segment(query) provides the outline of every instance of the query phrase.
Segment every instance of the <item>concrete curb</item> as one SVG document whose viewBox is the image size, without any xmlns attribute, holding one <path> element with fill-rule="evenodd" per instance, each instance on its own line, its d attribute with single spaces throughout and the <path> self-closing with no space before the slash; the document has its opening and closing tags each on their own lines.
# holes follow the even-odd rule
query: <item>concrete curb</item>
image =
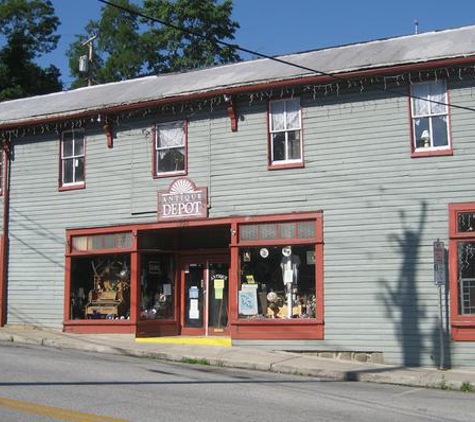
<svg viewBox="0 0 475 422">
<path fill-rule="evenodd" d="M 75 337 L 71 335 L 40 330 L 33 330 L 25 334 L 0 330 L 0 341 L 29 345 L 35 345 L 63 349 L 151 358 L 171 362 L 194 363 L 202 363 L 216 367 L 222 367 L 316 377 L 331 381 L 353 381 L 410 386 L 421 388 L 432 388 L 458 390 L 464 385 L 470 385 L 475 387 L 475 371 L 442 371 L 425 368 L 412 368 L 394 367 L 386 365 L 368 365 L 317 357 L 305 357 L 289 352 L 269 352 L 237 348 L 196 347 L 191 350 L 176 345 L 169 347 L 173 350 L 164 351 L 150 350 L 154 345 L 144 346 L 140 343 L 108 345 L 103 343 L 109 339 L 91 336 L 85 337 Z"/>
</svg>

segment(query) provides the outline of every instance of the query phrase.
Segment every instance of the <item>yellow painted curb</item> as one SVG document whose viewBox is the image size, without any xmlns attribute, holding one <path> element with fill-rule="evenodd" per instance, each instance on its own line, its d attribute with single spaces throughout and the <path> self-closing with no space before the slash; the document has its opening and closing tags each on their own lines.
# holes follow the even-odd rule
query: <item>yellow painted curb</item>
<svg viewBox="0 0 475 422">
<path fill-rule="evenodd" d="M 171 337 L 158 337 L 136 338 L 135 341 L 141 343 L 171 344 L 179 344 L 200 345 L 213 346 L 228 347 L 232 347 L 232 342 L 230 337 L 196 337 L 176 336 Z"/>
</svg>

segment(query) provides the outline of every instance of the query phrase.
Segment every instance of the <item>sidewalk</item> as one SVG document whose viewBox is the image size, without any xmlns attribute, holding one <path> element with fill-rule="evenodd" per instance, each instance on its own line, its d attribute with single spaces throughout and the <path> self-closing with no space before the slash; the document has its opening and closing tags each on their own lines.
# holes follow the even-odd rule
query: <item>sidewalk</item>
<svg viewBox="0 0 475 422">
<path fill-rule="evenodd" d="M 6 326 L 0 329 L 0 341 L 7 341 L 22 344 L 29 344 L 68 349 L 154 358 L 174 362 L 193 362 L 224 367 L 313 376 L 338 381 L 355 381 L 450 389 L 459 389 L 470 385 L 475 389 L 475 369 L 456 369 L 441 371 L 431 368 L 409 368 L 371 364 L 317 357 L 305 354 L 277 351 L 268 351 L 243 347 L 230 347 L 195 345 L 175 343 L 152 343 L 136 341 L 134 335 L 124 334 L 97 334 L 91 335 L 64 333 L 59 330 L 38 328 L 21 326 L 21 327 Z"/>
</svg>

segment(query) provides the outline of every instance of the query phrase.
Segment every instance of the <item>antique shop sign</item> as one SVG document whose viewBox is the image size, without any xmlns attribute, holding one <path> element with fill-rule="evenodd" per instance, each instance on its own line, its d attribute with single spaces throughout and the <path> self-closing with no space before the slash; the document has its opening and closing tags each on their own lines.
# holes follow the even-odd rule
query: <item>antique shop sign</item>
<svg viewBox="0 0 475 422">
<path fill-rule="evenodd" d="M 178 219 L 203 218 L 207 218 L 207 188 L 203 187 L 197 188 L 195 184 L 188 178 L 180 178 L 172 182 L 168 191 L 158 191 L 158 221 L 166 221 Z"/>
</svg>

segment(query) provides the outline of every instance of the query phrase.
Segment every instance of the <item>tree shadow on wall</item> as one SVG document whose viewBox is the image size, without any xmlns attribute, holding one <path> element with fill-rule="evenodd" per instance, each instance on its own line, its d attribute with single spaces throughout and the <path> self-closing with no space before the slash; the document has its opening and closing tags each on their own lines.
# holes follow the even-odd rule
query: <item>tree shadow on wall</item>
<svg viewBox="0 0 475 422">
<path fill-rule="evenodd" d="M 400 210 L 399 214 L 403 229 L 403 233 L 399 235 L 391 234 L 387 237 L 391 245 L 396 248 L 398 255 L 402 257 L 402 263 L 396 283 L 383 279 L 380 282 L 384 291 L 380 294 L 378 299 L 384 303 L 387 317 L 394 321 L 395 329 L 395 334 L 401 343 L 404 366 L 420 366 L 423 340 L 420 328 L 420 321 L 425 315 L 425 310 L 420 304 L 416 282 L 418 269 L 417 264 L 420 251 L 420 246 L 427 214 L 427 204 L 422 202 L 418 224 L 413 227 L 407 223 L 405 212 Z"/>
</svg>

